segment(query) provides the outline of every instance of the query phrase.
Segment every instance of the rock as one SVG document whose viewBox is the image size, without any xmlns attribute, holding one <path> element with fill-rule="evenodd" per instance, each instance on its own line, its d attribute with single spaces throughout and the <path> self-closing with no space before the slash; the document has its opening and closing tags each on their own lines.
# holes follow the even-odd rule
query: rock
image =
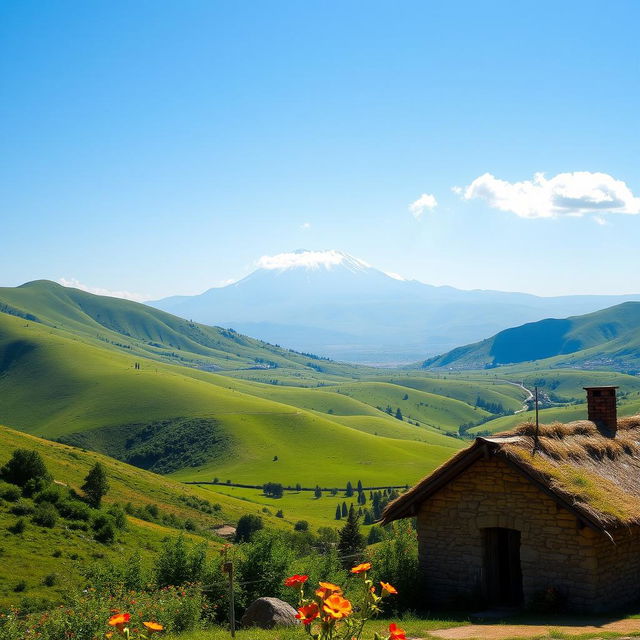
<svg viewBox="0 0 640 640">
<path fill-rule="evenodd" d="M 297 612 L 291 605 L 277 598 L 269 597 L 261 597 L 254 601 L 246 610 L 241 620 L 242 627 L 247 628 L 253 626 L 257 626 L 264 629 L 271 629 L 275 626 L 293 626 L 301 622 L 295 617 Z"/>
</svg>

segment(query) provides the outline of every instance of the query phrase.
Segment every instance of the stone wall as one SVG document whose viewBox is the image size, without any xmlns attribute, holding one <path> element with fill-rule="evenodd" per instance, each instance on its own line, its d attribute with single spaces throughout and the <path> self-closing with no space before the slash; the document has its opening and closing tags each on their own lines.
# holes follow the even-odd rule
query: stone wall
<svg viewBox="0 0 640 640">
<path fill-rule="evenodd" d="M 567 607 L 576 610 L 604 610 L 623 597 L 627 601 L 637 594 L 631 594 L 629 585 L 636 583 L 640 546 L 638 536 L 628 535 L 615 546 L 606 536 L 581 525 L 572 513 L 563 508 L 521 474 L 499 458 L 493 457 L 479 460 L 422 505 L 418 514 L 419 555 L 425 593 L 425 606 L 482 606 L 484 593 L 482 528 L 503 527 L 521 531 L 521 561 L 525 606 L 551 587 L 567 597 Z"/>
</svg>

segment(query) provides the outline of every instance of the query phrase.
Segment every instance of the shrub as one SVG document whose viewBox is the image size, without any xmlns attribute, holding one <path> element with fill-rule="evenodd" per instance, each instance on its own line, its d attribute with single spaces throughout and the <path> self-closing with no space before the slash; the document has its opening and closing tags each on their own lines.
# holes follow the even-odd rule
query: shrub
<svg viewBox="0 0 640 640">
<path fill-rule="evenodd" d="M 205 571 L 206 555 L 205 551 L 206 547 L 205 543 L 192 547 L 185 543 L 185 537 L 181 534 L 174 539 L 166 539 L 159 557 L 156 563 L 156 582 L 159 587 L 163 587 L 171 585 L 177 586 L 187 583 L 197 582 L 201 580 Z"/>
<path fill-rule="evenodd" d="M 23 518 L 19 518 L 12 526 L 8 527 L 8 530 L 13 534 L 22 534 L 26 528 L 26 523 Z"/>
<path fill-rule="evenodd" d="M 22 592 L 26 590 L 27 586 L 26 582 L 23 580 L 19 580 L 14 587 L 14 592 Z"/>
<path fill-rule="evenodd" d="M 280 597 L 283 592 L 283 582 L 290 564 L 293 559 L 294 553 L 286 537 L 277 532 L 264 530 L 256 533 L 253 541 L 245 546 L 244 555 L 238 562 L 239 582 L 247 583 L 244 588 L 246 599 L 248 603 L 266 593 L 275 597 Z"/>
<path fill-rule="evenodd" d="M 24 487 L 29 480 L 42 480 L 48 483 L 51 479 L 45 464 L 38 452 L 34 450 L 22 449 L 15 449 L 10 459 L 0 470 L 0 478 L 12 484 Z"/>
<path fill-rule="evenodd" d="M 64 494 L 60 487 L 56 485 L 49 485 L 34 495 L 33 498 L 34 502 L 38 503 L 47 502 L 54 504 L 56 504 L 64 498 Z"/>
<path fill-rule="evenodd" d="M 249 542 L 257 531 L 258 531 L 264 527 L 262 519 L 259 516 L 251 514 L 246 514 L 241 516 L 238 522 L 236 530 L 235 539 L 236 542 Z"/>
<path fill-rule="evenodd" d="M 116 532 L 116 527 L 113 518 L 109 515 L 101 513 L 95 517 L 92 523 L 94 531 L 94 539 L 99 542 L 104 543 L 108 543 L 115 540 Z"/>
<path fill-rule="evenodd" d="M 10 510 L 11 513 L 18 516 L 31 515 L 34 511 L 34 506 L 29 502 L 23 499 L 21 499 L 13 505 Z"/>
<path fill-rule="evenodd" d="M 127 521 L 126 514 L 124 509 L 121 505 L 117 504 L 113 504 L 108 508 L 107 512 L 113 519 L 115 526 L 118 530 L 125 530 L 127 526 Z"/>
<path fill-rule="evenodd" d="M 53 551 L 52 556 L 52 557 L 57 558 L 61 557 L 62 555 L 62 551 L 58 549 L 57 549 Z"/>
<path fill-rule="evenodd" d="M 309 527 L 309 525 L 308 521 L 304 520 L 300 520 L 295 523 L 294 528 L 295 531 L 300 531 L 304 532 L 308 531 Z"/>
<path fill-rule="evenodd" d="M 32 521 L 36 524 L 43 527 L 53 528 L 58 520 L 58 513 L 54 506 L 51 503 L 45 502 L 37 506 L 32 517 Z"/>
<path fill-rule="evenodd" d="M 0 497 L 9 502 L 15 502 L 19 500 L 21 496 L 21 491 L 17 486 L 10 484 L 2 484 L 0 487 Z"/>
<path fill-rule="evenodd" d="M 89 521 L 91 518 L 91 509 L 84 503 L 78 500 L 71 499 L 67 499 L 57 504 L 57 508 L 61 516 L 70 520 Z"/>
<path fill-rule="evenodd" d="M 49 574 L 48 574 L 43 578 L 42 582 L 44 586 L 50 587 L 55 586 L 58 582 L 58 578 L 57 574 L 53 573 Z"/>
</svg>

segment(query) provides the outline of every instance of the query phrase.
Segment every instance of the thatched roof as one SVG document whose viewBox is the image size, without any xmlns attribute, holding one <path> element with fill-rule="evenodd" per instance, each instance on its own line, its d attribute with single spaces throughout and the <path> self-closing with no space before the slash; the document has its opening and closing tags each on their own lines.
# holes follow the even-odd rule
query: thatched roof
<svg viewBox="0 0 640 640">
<path fill-rule="evenodd" d="M 533 422 L 521 424 L 512 431 L 493 437 L 478 437 L 473 444 L 460 452 L 400 497 L 388 505 L 382 516 L 382 523 L 416 515 L 419 505 L 481 457 L 497 456 L 535 483 L 542 490 L 579 517 L 585 524 L 601 530 L 621 526 L 640 524 L 640 415 L 618 420 L 617 432 L 613 435 L 600 430 L 592 421 L 581 421 L 540 425 L 537 439 Z"/>
</svg>

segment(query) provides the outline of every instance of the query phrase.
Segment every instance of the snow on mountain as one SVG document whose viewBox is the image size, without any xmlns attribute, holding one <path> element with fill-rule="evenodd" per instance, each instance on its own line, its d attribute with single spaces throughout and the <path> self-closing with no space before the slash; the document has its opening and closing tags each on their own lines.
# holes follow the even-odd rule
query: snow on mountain
<svg viewBox="0 0 640 640">
<path fill-rule="evenodd" d="M 411 362 L 480 340 L 509 327 L 550 317 L 562 317 L 590 312 L 629 300 L 640 300 L 640 296 L 573 296 L 546 298 L 526 294 L 479 290 L 465 291 L 445 286 L 438 287 L 386 273 L 347 253 L 331 250 L 302 250 L 261 257 L 257 262 L 257 269 L 243 279 L 223 287 L 212 288 L 199 295 L 171 297 L 147 304 L 183 317 L 204 323 L 232 328 L 240 332 L 294 349 L 354 362 Z"/>
</svg>

